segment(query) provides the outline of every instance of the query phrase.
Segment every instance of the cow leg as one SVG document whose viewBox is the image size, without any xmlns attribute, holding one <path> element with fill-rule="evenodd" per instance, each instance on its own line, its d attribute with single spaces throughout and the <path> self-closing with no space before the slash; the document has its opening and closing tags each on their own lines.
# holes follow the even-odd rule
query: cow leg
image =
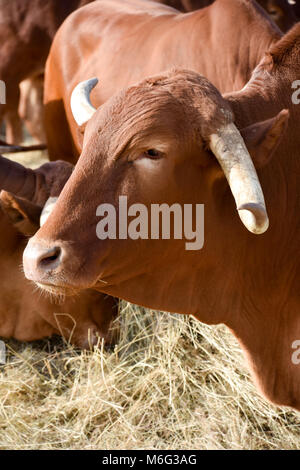
<svg viewBox="0 0 300 470">
<path fill-rule="evenodd" d="M 58 101 L 53 101 L 46 104 L 44 110 L 44 118 L 47 141 L 48 152 L 50 161 L 56 160 L 58 159 L 65 160 L 73 164 L 75 164 L 79 156 L 72 139 L 65 113 L 64 105 L 62 100 L 56 100 Z"/>
<path fill-rule="evenodd" d="M 19 114 L 21 118 L 25 123 L 27 129 L 31 135 L 39 143 L 46 143 L 46 137 L 43 122 L 43 74 L 36 77 L 22 81 L 20 85 L 21 94 L 19 106 Z"/>
<path fill-rule="evenodd" d="M 23 134 L 22 123 L 20 118 L 18 114 L 18 109 L 20 94 L 19 87 L 14 84 L 10 84 L 9 81 L 6 81 L 6 104 L 2 111 L 3 113 L 6 126 L 6 141 L 11 144 L 18 144 L 22 143 L 23 139 Z"/>
<path fill-rule="evenodd" d="M 21 118 L 19 116 L 17 111 L 9 111 L 5 116 L 6 138 L 6 142 L 10 144 L 21 144 L 23 140 L 23 127 Z"/>
</svg>

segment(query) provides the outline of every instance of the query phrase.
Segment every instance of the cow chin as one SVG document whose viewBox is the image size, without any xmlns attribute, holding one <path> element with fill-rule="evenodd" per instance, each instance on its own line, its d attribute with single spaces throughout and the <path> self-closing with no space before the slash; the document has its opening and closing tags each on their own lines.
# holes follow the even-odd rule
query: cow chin
<svg viewBox="0 0 300 470">
<path fill-rule="evenodd" d="M 43 291 L 55 297 L 59 297 L 63 296 L 70 297 L 75 295 L 78 294 L 78 290 L 70 287 L 61 286 L 57 286 L 48 284 L 44 284 L 36 281 L 36 285 Z"/>
</svg>

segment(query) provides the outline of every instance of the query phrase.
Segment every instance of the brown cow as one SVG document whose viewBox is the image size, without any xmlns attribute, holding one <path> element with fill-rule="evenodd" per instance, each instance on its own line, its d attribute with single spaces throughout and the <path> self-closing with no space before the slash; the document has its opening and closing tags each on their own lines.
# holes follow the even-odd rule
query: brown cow
<svg viewBox="0 0 300 470">
<path fill-rule="evenodd" d="M 6 124 L 6 136 L 8 142 L 16 144 L 22 142 L 22 124 L 20 118 L 25 122 L 27 128 L 33 137 L 40 142 L 45 142 L 45 137 L 42 120 L 43 98 L 43 82 L 41 78 L 52 41 L 57 30 L 66 17 L 73 11 L 95 0 L 0 0 L 0 10 L 2 18 L 0 29 L 0 39 L 1 43 L 0 54 L 0 78 L 6 85 L 7 90 L 6 105 L 0 105 L 0 120 L 5 116 Z M 185 11 L 193 6 L 184 2 L 174 2 Z M 205 2 L 198 0 L 199 5 Z"/>
<path fill-rule="evenodd" d="M 46 142 L 46 137 L 44 129 L 43 116 L 43 99 L 44 77 L 44 73 L 25 80 L 20 83 L 20 98 L 18 112 L 19 116 L 25 124 L 31 136 L 35 138 L 37 142 L 43 143 Z"/>
<path fill-rule="evenodd" d="M 250 82 L 241 91 L 231 93 L 223 98 L 210 83 L 193 72 L 169 72 L 153 79 L 147 79 L 118 93 L 96 110 L 87 98 L 96 80 L 90 81 L 77 88 L 72 96 L 74 114 L 82 130 L 86 119 L 82 154 L 53 211 L 46 223 L 28 243 L 23 259 L 26 276 L 43 286 L 60 292 L 91 287 L 141 305 L 173 312 L 190 313 L 205 323 L 225 323 L 238 338 L 248 358 L 250 367 L 261 391 L 273 402 L 300 409 L 300 368 L 292 353 L 300 338 L 299 295 L 299 223 L 300 205 L 298 176 L 300 172 L 299 136 L 300 107 L 297 86 L 299 77 L 300 25 L 296 25 L 287 35 L 271 47 L 253 73 Z M 184 239 L 151 239 L 137 234 L 136 240 L 129 237 L 98 239 L 99 204 L 111 203 L 119 214 L 118 203 L 125 194 L 129 208 L 137 202 L 149 208 L 152 203 L 205 204 L 205 242 L 202 250 L 194 252 L 185 249 Z M 236 206 L 245 227 L 262 235 L 253 235 L 243 227 L 235 213 Z M 288 132 L 284 135 L 288 113 L 283 108 L 289 108 L 290 116 Z M 251 159 L 237 129 L 241 130 L 245 142 L 252 155 Z M 121 56 L 113 58 L 119 70 Z M 252 161 L 258 170 L 259 181 L 254 169 Z M 268 230 L 267 208 L 271 225 Z"/>
<path fill-rule="evenodd" d="M 53 43 L 46 67 L 45 92 L 45 123 L 50 159 L 56 159 L 57 155 L 74 163 L 80 154 L 81 144 L 77 128 L 70 109 L 70 96 L 76 84 L 93 76 L 101 76 L 101 87 L 96 88 L 91 96 L 98 107 L 117 91 L 142 79 L 173 67 L 187 68 L 197 71 L 205 76 L 222 92 L 238 90 L 246 84 L 254 68 L 259 62 L 267 48 L 281 37 L 281 33 L 257 4 L 249 0 L 232 0 L 217 0 L 208 8 L 184 15 L 166 6 L 138 0 L 99 0 L 70 15 L 58 32 Z M 112 58 L 116 56 L 118 50 L 118 68 L 122 73 L 116 72 L 116 63 Z"/>
<path fill-rule="evenodd" d="M 0 105 L 0 122 L 5 116 L 6 124 L 6 133 L 7 141 L 16 144 L 22 140 L 22 125 L 18 113 L 18 107 L 20 94 L 19 85 L 23 80 L 36 76 L 43 72 L 53 38 L 58 28 L 64 20 L 71 12 L 93 0 L 0 0 L 1 23 L 0 28 L 0 79 L 6 84 L 6 105 Z"/>
<path fill-rule="evenodd" d="M 1 233 L 0 242 L 0 283 L 1 287 L 0 304 L 0 336 L 7 338 L 13 337 L 19 340 L 28 341 L 39 339 L 54 334 L 62 335 L 73 344 L 86 349 L 97 342 L 99 337 L 103 337 L 108 343 L 113 341 L 113 335 L 109 329 L 111 322 L 117 312 L 116 301 L 112 298 L 88 289 L 74 298 L 63 299 L 55 301 L 48 296 L 42 295 L 32 284 L 25 280 L 21 270 L 22 256 L 29 235 L 33 235 L 39 227 L 39 221 L 42 207 L 50 195 L 57 196 L 74 168 L 66 162 L 47 163 L 33 172 L 0 156 L 0 167 L 2 172 L 0 180 L 0 187 L 8 189 L 19 195 L 18 197 L 2 190 L 0 198 L 0 229 Z"/>
<path fill-rule="evenodd" d="M 1 0 L 0 5 L 1 13 L 6 21 L 1 25 L 0 32 L 1 47 L 0 54 L 1 63 L 0 68 L 0 79 L 6 83 L 7 89 L 6 107 L 2 106 L 0 117 L 6 115 L 7 141 L 13 143 L 19 143 L 22 139 L 22 126 L 20 116 L 24 121 L 31 135 L 41 142 L 46 141 L 42 124 L 42 83 L 40 79 L 54 34 L 65 18 L 74 10 L 94 0 L 46 0 Z M 259 2 L 283 31 L 289 29 L 296 20 L 294 13 L 286 0 L 260 0 Z M 201 8 L 210 4 L 211 0 L 156 0 L 162 3 L 172 6 L 182 11 L 190 11 Z M 21 96 L 20 112 L 18 115 L 18 103 Z M 19 83 L 22 83 L 21 90 L 19 90 Z M 34 107 L 30 105 L 34 102 Z"/>
</svg>

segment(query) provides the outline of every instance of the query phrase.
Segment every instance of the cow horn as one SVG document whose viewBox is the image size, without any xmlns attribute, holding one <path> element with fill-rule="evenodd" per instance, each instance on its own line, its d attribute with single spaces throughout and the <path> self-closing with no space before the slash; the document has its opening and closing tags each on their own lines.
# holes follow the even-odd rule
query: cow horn
<svg viewBox="0 0 300 470">
<path fill-rule="evenodd" d="M 24 199 L 31 200 L 34 196 L 36 188 L 37 182 L 36 175 L 34 171 L 30 169 L 25 167 L 18 163 L 10 160 L 0 155 L 0 190 L 4 190 L 10 192 L 19 197 Z"/>
<path fill-rule="evenodd" d="M 265 232 L 269 226 L 269 222 L 262 190 L 254 165 L 241 135 L 234 124 L 231 123 L 221 129 L 217 133 L 210 136 L 210 148 L 216 157 L 225 174 L 236 203 L 240 218 L 247 229 L 251 232 L 256 234 L 260 234 Z"/>
<path fill-rule="evenodd" d="M 13 145 L 9 144 L 3 140 L 0 140 L 0 153 L 13 153 L 30 151 L 43 150 L 47 149 L 47 146 L 43 144 L 33 145 L 27 146 Z"/>
<path fill-rule="evenodd" d="M 91 79 L 81 82 L 75 87 L 72 93 L 71 98 L 71 108 L 73 116 L 77 124 L 80 126 L 89 120 L 92 116 L 96 110 L 91 103 L 90 98 L 90 94 L 92 90 L 98 83 L 98 78 L 91 78 Z"/>
<path fill-rule="evenodd" d="M 41 213 L 40 220 L 40 228 L 44 224 L 50 215 L 53 210 L 58 198 L 59 197 L 49 197 L 45 204 L 43 209 Z"/>
</svg>

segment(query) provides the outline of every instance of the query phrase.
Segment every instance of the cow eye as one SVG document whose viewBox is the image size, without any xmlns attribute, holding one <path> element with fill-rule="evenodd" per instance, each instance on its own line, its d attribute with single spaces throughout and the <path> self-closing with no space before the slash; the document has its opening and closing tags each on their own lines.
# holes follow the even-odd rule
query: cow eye
<svg viewBox="0 0 300 470">
<path fill-rule="evenodd" d="M 269 12 L 270 16 L 274 19 L 279 19 L 282 15 L 281 11 L 279 9 L 273 8 L 274 9 L 270 9 Z"/>
<path fill-rule="evenodd" d="M 145 159 L 152 160 L 158 160 L 162 158 L 165 154 L 162 152 L 153 148 L 146 150 L 139 154 L 136 158 L 132 159 L 131 160 L 130 155 L 128 159 L 129 162 L 138 161 Z"/>
<path fill-rule="evenodd" d="M 157 159 L 162 158 L 163 154 L 163 153 L 155 149 L 149 149 L 143 153 L 143 156 L 152 159 Z"/>
</svg>

